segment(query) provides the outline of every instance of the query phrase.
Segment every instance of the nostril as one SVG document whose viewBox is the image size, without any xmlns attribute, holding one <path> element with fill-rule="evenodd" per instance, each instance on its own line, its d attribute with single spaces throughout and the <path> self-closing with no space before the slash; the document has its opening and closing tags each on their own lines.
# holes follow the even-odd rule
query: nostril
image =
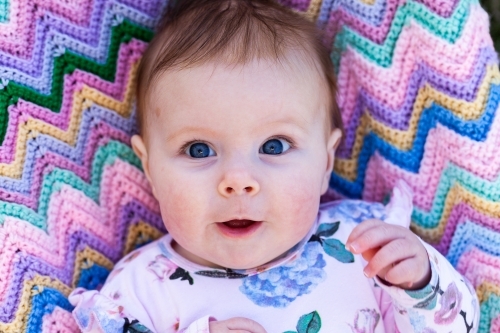
<svg viewBox="0 0 500 333">
<path fill-rule="evenodd" d="M 226 189 L 227 193 L 230 193 L 234 190 L 230 187 L 227 187 Z"/>
<path fill-rule="evenodd" d="M 245 190 L 246 192 L 250 192 L 254 189 L 253 188 L 249 186 L 250 187 L 245 187 L 244 191 Z"/>
</svg>

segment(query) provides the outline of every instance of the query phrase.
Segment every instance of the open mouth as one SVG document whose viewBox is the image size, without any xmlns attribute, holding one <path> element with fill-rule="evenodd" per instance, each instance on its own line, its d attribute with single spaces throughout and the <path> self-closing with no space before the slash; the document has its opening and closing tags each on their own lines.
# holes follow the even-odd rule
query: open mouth
<svg viewBox="0 0 500 333">
<path fill-rule="evenodd" d="M 254 232 L 262 223 L 262 221 L 257 221 L 251 220 L 244 219 L 240 220 L 232 220 L 224 222 L 216 223 L 222 233 L 228 236 L 235 237 L 247 236 Z"/>
</svg>

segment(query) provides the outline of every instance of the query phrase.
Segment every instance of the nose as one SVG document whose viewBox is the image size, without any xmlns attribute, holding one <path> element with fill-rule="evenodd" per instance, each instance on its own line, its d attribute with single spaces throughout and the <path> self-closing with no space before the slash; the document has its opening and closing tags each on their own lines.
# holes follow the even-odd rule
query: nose
<svg viewBox="0 0 500 333">
<path fill-rule="evenodd" d="M 218 191 L 222 196 L 227 197 L 238 195 L 236 196 L 247 194 L 253 196 L 260 191 L 260 186 L 257 180 L 246 170 L 230 170 L 225 173 L 221 181 L 218 186 Z"/>
</svg>

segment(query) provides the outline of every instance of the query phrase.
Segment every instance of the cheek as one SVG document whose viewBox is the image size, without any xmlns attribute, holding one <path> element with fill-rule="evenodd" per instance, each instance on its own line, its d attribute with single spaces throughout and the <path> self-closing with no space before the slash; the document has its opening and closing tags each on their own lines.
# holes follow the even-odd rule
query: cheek
<svg viewBox="0 0 500 333">
<path fill-rule="evenodd" d="M 196 222 L 198 222 L 206 209 L 206 205 L 209 200 L 208 189 L 208 185 L 204 187 L 192 177 L 177 173 L 173 170 L 163 169 L 158 172 L 156 177 L 152 177 L 154 181 L 163 221 L 169 232 L 173 233 L 177 230 L 183 230 L 183 232 L 189 230 L 196 231 Z"/>
<path fill-rule="evenodd" d="M 282 213 L 287 215 L 287 220 L 295 221 L 299 223 L 308 221 L 312 222 L 316 217 L 318 211 L 320 196 L 320 189 L 321 185 L 320 181 L 320 177 L 311 172 L 305 172 L 300 169 L 297 171 L 283 175 L 277 189 L 276 196 L 280 196 L 276 199 L 277 203 L 277 207 L 281 207 Z"/>
</svg>

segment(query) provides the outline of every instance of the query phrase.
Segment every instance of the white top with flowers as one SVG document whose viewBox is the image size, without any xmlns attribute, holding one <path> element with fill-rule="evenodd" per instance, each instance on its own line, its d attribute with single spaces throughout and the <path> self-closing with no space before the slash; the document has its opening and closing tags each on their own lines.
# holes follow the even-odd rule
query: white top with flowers
<svg viewBox="0 0 500 333">
<path fill-rule="evenodd" d="M 429 255 L 432 272 L 431 282 L 421 290 L 409 291 L 386 285 L 376 278 L 368 279 L 363 275 L 364 259 L 345 250 L 344 244 L 355 225 L 369 218 L 383 219 L 389 223 L 408 224 L 411 213 L 411 197 L 400 191 L 400 195 L 393 198 L 388 206 L 360 201 L 344 200 L 321 205 L 316 223 L 307 236 L 286 254 L 266 265 L 249 270 L 214 269 L 195 264 L 178 255 L 171 247 L 172 238 L 167 235 L 129 254 L 117 264 L 100 291 L 77 288 L 68 298 L 75 307 L 73 314 L 82 332 L 164 332 L 209 333 L 209 320 L 223 320 L 235 317 L 247 317 L 261 324 L 268 333 L 317 333 L 384 333 L 478 332 L 479 310 L 477 297 L 471 284 L 456 271 L 446 259 L 432 247 L 424 243 Z"/>
</svg>

